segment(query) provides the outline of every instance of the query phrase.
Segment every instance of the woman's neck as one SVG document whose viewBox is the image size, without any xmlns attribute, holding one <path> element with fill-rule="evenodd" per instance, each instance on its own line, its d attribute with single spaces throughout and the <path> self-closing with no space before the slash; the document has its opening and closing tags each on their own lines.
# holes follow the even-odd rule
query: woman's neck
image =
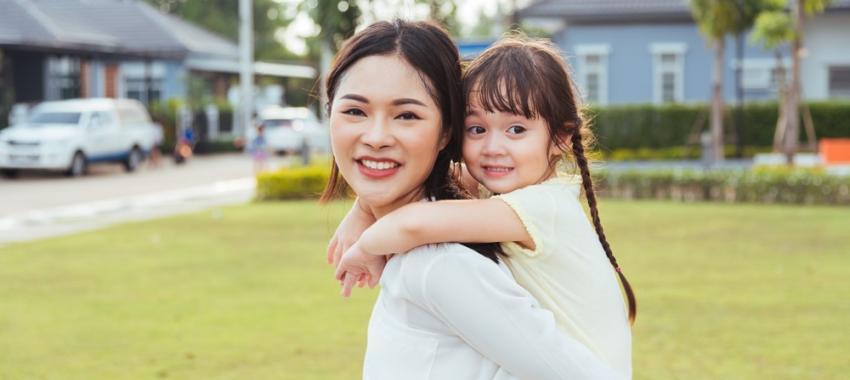
<svg viewBox="0 0 850 380">
<path fill-rule="evenodd" d="M 424 188 L 421 187 L 401 196 L 391 203 L 383 205 L 373 205 L 361 199 L 358 199 L 359 206 L 363 208 L 363 210 L 372 215 L 377 219 L 378 219 L 407 204 L 419 201 L 425 196 Z"/>
</svg>

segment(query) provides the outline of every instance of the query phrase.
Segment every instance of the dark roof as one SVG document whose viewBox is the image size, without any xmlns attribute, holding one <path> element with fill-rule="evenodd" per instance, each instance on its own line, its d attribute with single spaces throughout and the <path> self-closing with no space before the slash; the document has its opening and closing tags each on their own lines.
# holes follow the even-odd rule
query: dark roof
<svg viewBox="0 0 850 380">
<path fill-rule="evenodd" d="M 534 17 L 558 18 L 573 22 L 623 21 L 636 20 L 644 21 L 661 20 L 691 20 L 690 10 L 685 0 L 597 0 L 593 1 L 581 0 L 539 0 L 518 11 L 520 18 Z"/>
<path fill-rule="evenodd" d="M 0 0 L 0 45 L 10 45 L 64 49 L 156 56 L 184 56 L 188 55 L 238 58 L 238 47 L 235 43 L 176 17 L 162 12 L 141 1 L 133 0 Z"/>
<path fill-rule="evenodd" d="M 517 12 L 520 18 L 553 18 L 562 19 L 572 23 L 630 22 L 659 21 L 693 21 L 687 0 L 538 0 Z M 850 0 L 834 0 L 828 10 L 850 10 Z"/>
</svg>

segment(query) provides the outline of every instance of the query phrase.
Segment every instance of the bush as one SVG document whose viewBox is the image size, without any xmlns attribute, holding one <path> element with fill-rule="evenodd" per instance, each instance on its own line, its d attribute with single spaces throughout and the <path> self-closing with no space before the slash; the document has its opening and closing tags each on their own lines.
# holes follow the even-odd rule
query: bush
<svg viewBox="0 0 850 380">
<path fill-rule="evenodd" d="M 634 160 L 667 160 L 690 159 L 698 159 L 702 156 L 699 148 L 695 146 L 676 146 L 678 147 L 658 148 L 653 149 L 647 148 L 640 148 L 636 149 L 622 148 L 609 151 L 600 151 L 601 157 L 606 160 L 611 161 Z M 772 152 L 772 147 L 745 146 L 743 150 L 743 157 L 752 157 L 758 153 Z M 728 144 L 725 148 L 725 155 L 728 157 L 734 155 L 735 147 Z"/>
<path fill-rule="evenodd" d="M 330 172 L 329 165 L 313 165 L 313 166 L 290 168 L 285 168 L 272 172 L 258 174 L 256 178 L 257 182 L 255 199 L 259 201 L 302 199 L 318 198 L 321 194 L 330 176 Z"/>
<path fill-rule="evenodd" d="M 709 104 L 693 104 L 685 105 L 677 104 L 663 105 L 643 104 L 590 108 L 588 112 L 593 130 L 597 136 L 599 149 L 604 152 L 611 152 L 621 149 L 653 149 L 691 146 L 694 150 L 699 151 L 699 131 L 708 129 Z M 777 102 L 745 103 L 743 111 L 742 141 L 745 146 L 768 147 L 772 145 L 778 113 Z M 817 138 L 830 137 L 850 137 L 850 105 L 846 102 L 828 101 L 807 103 L 811 112 Z M 734 144 L 734 134 L 735 106 L 728 106 L 726 110 L 724 123 L 726 144 Z M 801 124 L 801 141 L 805 141 L 805 131 Z"/>
<path fill-rule="evenodd" d="M 632 170 L 619 172 L 611 171 L 600 172 L 599 178 L 601 193 L 606 196 L 628 199 L 669 199 L 683 201 L 711 201 L 798 204 L 817 204 L 850 205 L 850 177 L 844 177 L 828 175 L 821 169 L 807 169 L 780 167 L 773 168 L 758 168 L 751 171 L 717 171 L 705 172 L 689 170 Z"/>
</svg>

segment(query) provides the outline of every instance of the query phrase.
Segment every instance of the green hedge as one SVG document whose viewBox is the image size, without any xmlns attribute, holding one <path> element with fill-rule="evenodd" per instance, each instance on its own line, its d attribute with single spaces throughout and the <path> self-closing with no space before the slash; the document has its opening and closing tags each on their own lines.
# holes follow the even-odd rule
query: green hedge
<svg viewBox="0 0 850 380">
<path fill-rule="evenodd" d="M 272 172 L 258 174 L 256 178 L 257 183 L 256 187 L 255 200 L 262 201 L 318 198 L 321 194 L 330 176 L 330 172 L 329 165 L 315 165 L 305 167 L 285 168 Z"/>
<path fill-rule="evenodd" d="M 689 159 L 699 159 L 701 156 L 700 148 L 695 146 L 676 146 L 678 147 L 657 148 L 653 149 L 649 148 L 639 148 L 635 149 L 623 148 L 607 151 L 603 150 L 599 151 L 601 158 L 610 161 L 637 160 L 666 160 Z M 766 153 L 772 151 L 772 147 L 745 146 L 743 150 L 743 157 L 750 158 L 759 153 Z M 735 151 L 735 147 L 728 144 L 725 148 L 725 156 L 730 157 L 734 155 Z"/>
<path fill-rule="evenodd" d="M 811 204 L 850 205 L 850 177 L 832 176 L 819 169 L 763 168 L 750 171 L 718 171 L 706 172 L 687 170 L 633 170 L 618 172 L 611 171 L 599 173 L 599 187 L 603 196 L 627 199 L 654 199 L 688 201 L 702 201 Z"/>
<path fill-rule="evenodd" d="M 651 149 L 688 146 L 699 147 L 697 122 L 703 119 L 703 130 L 708 128 L 708 119 L 709 105 L 705 104 L 682 105 L 678 104 L 662 105 L 643 104 L 592 108 L 588 110 L 592 125 L 597 136 L 599 149 L 603 151 L 614 151 L 620 149 Z M 777 103 L 773 102 L 745 104 L 743 111 L 743 142 L 745 146 L 771 147 L 778 113 Z M 817 138 L 830 137 L 850 137 L 850 103 L 846 102 L 831 101 L 809 103 Z M 727 105 L 724 124 L 726 144 L 734 144 L 733 126 L 735 107 Z M 801 138 L 805 138 L 804 132 L 801 127 Z"/>
</svg>

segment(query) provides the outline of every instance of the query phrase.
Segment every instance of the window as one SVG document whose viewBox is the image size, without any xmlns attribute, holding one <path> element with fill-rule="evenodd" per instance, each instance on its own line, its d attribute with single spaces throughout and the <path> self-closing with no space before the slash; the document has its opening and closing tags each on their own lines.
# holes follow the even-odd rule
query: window
<svg viewBox="0 0 850 380">
<path fill-rule="evenodd" d="M 781 81 L 784 67 L 784 73 L 786 76 L 785 84 L 789 82 L 788 75 L 790 71 L 790 60 L 787 59 L 782 62 L 783 67 L 782 69 L 775 58 L 755 58 L 753 59 L 744 59 L 741 68 L 741 85 L 744 90 L 753 91 L 760 91 L 777 90 Z M 734 62 L 738 61 L 733 61 L 732 68 L 733 70 L 737 68 Z"/>
<path fill-rule="evenodd" d="M 123 64 L 121 70 L 123 78 L 124 97 L 135 99 L 147 104 L 158 101 L 162 98 L 162 90 L 164 78 L 164 65 L 159 62 L 133 62 Z"/>
<path fill-rule="evenodd" d="M 829 95 L 830 97 L 841 98 L 850 98 L 850 66 L 833 66 L 829 68 L 828 77 Z"/>
<path fill-rule="evenodd" d="M 682 43 L 662 43 L 660 44 L 652 44 L 649 49 L 653 55 L 653 80 L 654 84 L 653 99 L 655 103 L 661 103 L 680 102 L 684 100 L 684 56 L 687 49 L 686 45 Z"/>
<path fill-rule="evenodd" d="M 590 103 L 599 104 L 603 105 L 608 103 L 608 80 L 607 76 L 608 70 L 608 57 L 610 50 L 609 45 L 576 45 L 576 52 L 578 56 L 578 80 L 581 92 L 585 100 Z"/>
<path fill-rule="evenodd" d="M 49 57 L 47 61 L 47 100 L 58 100 L 75 98 L 79 98 L 81 94 L 80 73 L 80 60 L 77 58 L 64 56 L 66 57 Z"/>
</svg>

